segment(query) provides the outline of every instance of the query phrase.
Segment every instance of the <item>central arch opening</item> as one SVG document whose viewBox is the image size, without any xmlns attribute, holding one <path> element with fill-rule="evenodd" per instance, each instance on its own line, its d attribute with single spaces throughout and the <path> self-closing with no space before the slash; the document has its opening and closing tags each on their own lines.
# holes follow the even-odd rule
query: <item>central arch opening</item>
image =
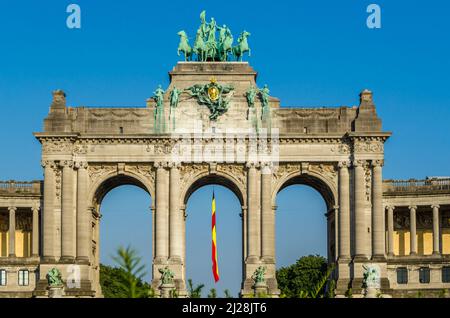
<svg viewBox="0 0 450 318">
<path fill-rule="evenodd" d="M 240 291 L 242 279 L 243 237 L 243 224 L 241 216 L 243 199 L 241 193 L 234 183 L 226 178 L 215 175 L 201 178 L 192 184 L 186 193 L 184 202 L 186 209 L 186 279 L 192 279 L 195 288 L 198 284 L 204 284 L 201 297 L 206 297 L 211 294 L 212 289 L 216 290 L 217 297 L 224 297 L 226 289 L 233 297 L 237 297 Z M 216 206 L 216 235 L 220 280 L 215 284 L 212 269 L 212 237 L 211 233 L 212 211 L 212 197 L 214 191 Z"/>
</svg>

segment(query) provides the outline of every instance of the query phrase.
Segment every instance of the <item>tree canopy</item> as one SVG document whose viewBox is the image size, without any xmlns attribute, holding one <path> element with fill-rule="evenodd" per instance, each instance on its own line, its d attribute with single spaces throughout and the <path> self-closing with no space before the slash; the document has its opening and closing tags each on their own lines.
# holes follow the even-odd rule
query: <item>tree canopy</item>
<svg viewBox="0 0 450 318">
<path fill-rule="evenodd" d="M 317 286 L 320 286 L 325 276 L 328 276 L 327 273 L 328 268 L 326 259 L 324 257 L 317 255 L 302 256 L 296 263 L 287 267 L 283 267 L 276 271 L 276 275 L 278 283 L 278 286 L 282 294 L 286 297 L 299 297 L 306 293 L 311 294 L 316 292 Z M 321 291 L 323 295 L 323 287 Z"/>
</svg>

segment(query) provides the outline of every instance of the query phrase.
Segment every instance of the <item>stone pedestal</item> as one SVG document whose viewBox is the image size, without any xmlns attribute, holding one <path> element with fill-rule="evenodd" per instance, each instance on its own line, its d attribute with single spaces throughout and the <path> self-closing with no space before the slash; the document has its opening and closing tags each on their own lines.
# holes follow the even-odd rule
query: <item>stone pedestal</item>
<svg viewBox="0 0 450 318">
<path fill-rule="evenodd" d="M 254 285 L 254 295 L 255 297 L 259 297 L 268 295 L 268 287 L 266 283 L 264 282 L 259 282 Z"/>
<path fill-rule="evenodd" d="M 365 289 L 365 298 L 377 298 L 378 296 L 379 290 L 375 288 L 371 287 L 369 287 Z"/>
<path fill-rule="evenodd" d="M 176 291 L 175 284 L 162 284 L 160 287 L 160 297 L 163 298 L 171 298 L 173 297 L 172 293 L 174 292 L 172 291 Z"/>
<path fill-rule="evenodd" d="M 62 286 L 52 286 L 48 288 L 48 297 L 51 298 L 63 298 L 63 293 L 64 287 Z"/>
</svg>

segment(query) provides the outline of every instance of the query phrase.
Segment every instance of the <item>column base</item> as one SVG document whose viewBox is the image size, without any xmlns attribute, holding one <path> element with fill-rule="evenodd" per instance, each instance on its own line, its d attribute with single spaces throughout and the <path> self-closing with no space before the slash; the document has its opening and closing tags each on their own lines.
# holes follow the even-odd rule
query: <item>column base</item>
<svg viewBox="0 0 450 318">
<path fill-rule="evenodd" d="M 376 262 L 385 262 L 386 260 L 386 259 L 385 255 L 381 255 L 382 254 L 378 255 L 373 255 L 371 259 L 371 261 Z"/>
<path fill-rule="evenodd" d="M 168 263 L 168 258 L 165 256 L 159 256 L 154 258 L 154 264 L 163 265 Z"/>
<path fill-rule="evenodd" d="M 265 264 L 275 264 L 275 258 L 272 256 L 264 256 L 261 258 L 261 262 Z"/>
<path fill-rule="evenodd" d="M 168 263 L 171 264 L 177 264 L 181 265 L 182 263 L 182 258 L 179 256 L 172 256 L 168 259 Z"/>
<path fill-rule="evenodd" d="M 247 263 L 252 264 L 259 263 L 260 260 L 259 257 L 250 255 L 250 256 L 247 257 L 246 262 Z"/>
<path fill-rule="evenodd" d="M 358 254 L 353 257 L 353 262 L 365 262 L 369 261 L 369 259 L 367 255 L 362 254 Z"/>
<path fill-rule="evenodd" d="M 41 263 L 44 264 L 53 264 L 57 262 L 55 256 L 43 256 L 41 259 Z"/>
<path fill-rule="evenodd" d="M 16 254 L 12 253 L 14 254 L 9 254 L 8 257 L 11 258 L 16 258 Z"/>
<path fill-rule="evenodd" d="M 437 251 L 433 251 L 432 255 L 435 256 L 436 256 L 440 257 L 441 255 L 441 253 Z"/>
<path fill-rule="evenodd" d="M 78 264 L 82 264 L 89 265 L 89 258 L 85 256 L 80 256 L 76 258 L 76 263 Z"/>
<path fill-rule="evenodd" d="M 60 263 L 63 263 L 70 264 L 75 262 L 75 257 L 73 256 L 62 256 L 60 259 Z"/>
<path fill-rule="evenodd" d="M 416 256 L 417 254 L 417 252 L 410 252 L 409 256 Z"/>
</svg>

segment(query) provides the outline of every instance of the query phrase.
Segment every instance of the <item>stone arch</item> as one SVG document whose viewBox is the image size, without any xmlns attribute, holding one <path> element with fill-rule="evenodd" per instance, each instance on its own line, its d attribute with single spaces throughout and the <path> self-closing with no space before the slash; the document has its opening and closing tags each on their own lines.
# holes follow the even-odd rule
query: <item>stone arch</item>
<svg viewBox="0 0 450 318">
<path fill-rule="evenodd" d="M 181 192 L 181 197 L 180 197 L 182 205 L 186 205 L 191 195 L 197 190 L 202 187 L 206 185 L 215 184 L 221 185 L 227 188 L 233 192 L 240 201 L 241 206 L 246 206 L 246 192 L 243 184 L 230 174 L 225 172 L 219 171 L 210 174 L 208 170 L 204 170 L 189 178 L 185 184 Z"/>
<path fill-rule="evenodd" d="M 104 173 L 91 184 L 89 191 L 88 200 L 93 206 L 97 205 L 99 206 L 104 198 L 108 192 L 117 187 L 124 185 L 133 185 L 138 187 L 142 189 L 148 193 L 152 199 L 152 203 L 155 197 L 154 182 L 148 178 L 140 174 L 134 172 L 128 171 L 120 172 L 115 171 Z"/>
<path fill-rule="evenodd" d="M 299 170 L 295 170 L 297 171 L 292 171 L 281 176 L 281 178 L 276 182 L 272 192 L 271 198 L 272 206 L 276 206 L 276 198 L 278 193 L 285 188 L 291 185 L 299 184 L 303 185 L 307 185 L 319 192 L 325 201 L 328 209 L 329 210 L 333 209 L 338 203 L 338 193 L 336 185 L 327 177 L 317 172 L 313 171 L 302 172 Z"/>
<path fill-rule="evenodd" d="M 100 225 L 100 206 L 105 196 L 112 190 L 117 187 L 124 185 L 133 185 L 139 187 L 150 195 L 152 204 L 153 206 L 154 198 L 154 184 L 153 180 L 138 172 L 128 170 L 119 172 L 111 166 L 106 167 L 108 168 L 103 168 L 99 175 L 89 187 L 88 196 L 88 201 L 89 207 L 94 213 L 95 226 L 93 226 L 91 234 L 92 239 L 96 241 L 95 248 L 95 253 L 93 249 L 92 261 L 94 265 L 91 269 L 90 275 L 93 282 L 97 297 L 101 297 L 100 276 L 100 258 L 99 251 L 101 247 L 99 241 L 100 231 L 99 233 Z M 152 253 L 154 256 L 154 247 L 155 241 L 153 237 L 152 246 Z M 149 171 L 151 177 L 152 175 L 150 169 Z"/>
</svg>

